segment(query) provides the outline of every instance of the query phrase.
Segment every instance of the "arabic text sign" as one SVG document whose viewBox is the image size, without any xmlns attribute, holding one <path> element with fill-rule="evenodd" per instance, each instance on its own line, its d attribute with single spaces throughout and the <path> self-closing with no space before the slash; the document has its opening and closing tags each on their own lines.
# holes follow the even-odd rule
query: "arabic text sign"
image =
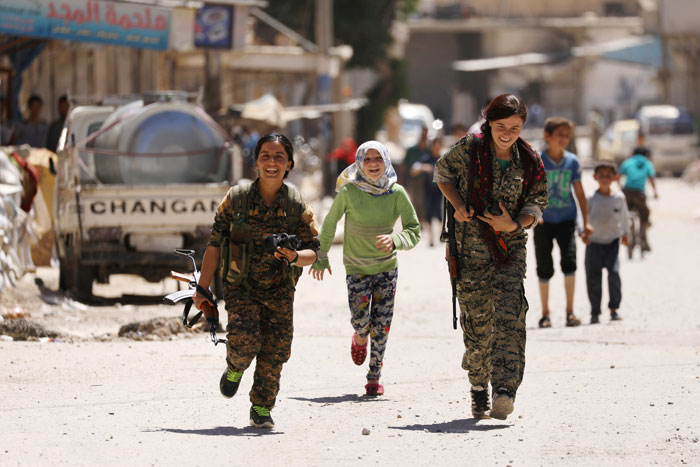
<svg viewBox="0 0 700 467">
<path fill-rule="evenodd" d="M 30 2 L 23 0 L 0 0 L 0 33 L 25 36 L 95 42 L 144 48 L 150 48 L 163 50 L 167 48 L 170 23 L 170 13 L 168 9 L 141 4 L 132 4 L 95 0 L 34 0 Z"/>
</svg>

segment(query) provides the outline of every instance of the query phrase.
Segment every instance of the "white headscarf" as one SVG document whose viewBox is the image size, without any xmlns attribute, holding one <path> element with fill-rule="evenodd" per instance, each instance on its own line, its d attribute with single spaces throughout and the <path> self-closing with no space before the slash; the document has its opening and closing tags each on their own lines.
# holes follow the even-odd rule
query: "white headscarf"
<svg viewBox="0 0 700 467">
<path fill-rule="evenodd" d="M 352 183 L 360 189 L 373 195 L 378 196 L 391 193 L 391 188 L 397 181 L 397 174 L 392 166 L 387 147 L 381 143 L 376 141 L 367 141 L 358 147 L 355 158 L 355 162 L 349 166 L 341 173 L 337 179 L 336 188 L 337 193 L 346 183 Z M 385 166 L 384 173 L 375 183 L 365 174 L 363 166 L 366 153 L 370 149 L 374 149 L 379 152 L 383 160 Z"/>
</svg>

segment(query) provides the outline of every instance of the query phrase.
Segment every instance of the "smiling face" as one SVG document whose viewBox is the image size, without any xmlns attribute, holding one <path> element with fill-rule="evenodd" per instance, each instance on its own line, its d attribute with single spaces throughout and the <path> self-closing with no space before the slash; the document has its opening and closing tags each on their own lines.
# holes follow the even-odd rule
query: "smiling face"
<svg viewBox="0 0 700 467">
<path fill-rule="evenodd" d="M 260 175 L 260 178 L 264 180 L 282 180 L 288 170 L 291 170 L 291 162 L 283 145 L 276 141 L 269 141 L 262 144 L 256 162 L 256 167 Z"/>
<path fill-rule="evenodd" d="M 569 145 L 572 135 L 572 130 L 568 126 L 562 125 L 553 130 L 552 133 L 545 132 L 544 137 L 546 143 L 551 152 L 558 154 L 565 150 Z"/>
<path fill-rule="evenodd" d="M 610 191 L 612 183 L 617 179 L 617 175 L 613 169 L 609 167 L 601 167 L 596 169 L 594 173 L 594 179 L 598 182 L 599 186 L 599 190 L 604 193 L 608 193 Z"/>
<path fill-rule="evenodd" d="M 516 141 L 520 134 L 524 123 L 523 118 L 516 114 L 509 117 L 502 119 L 490 121 L 492 140 L 498 152 L 504 152 L 509 150 Z"/>
<path fill-rule="evenodd" d="M 373 149 L 368 149 L 365 155 L 363 163 L 363 171 L 372 182 L 377 182 L 385 172 L 385 164 L 383 158 L 377 150 Z"/>
</svg>

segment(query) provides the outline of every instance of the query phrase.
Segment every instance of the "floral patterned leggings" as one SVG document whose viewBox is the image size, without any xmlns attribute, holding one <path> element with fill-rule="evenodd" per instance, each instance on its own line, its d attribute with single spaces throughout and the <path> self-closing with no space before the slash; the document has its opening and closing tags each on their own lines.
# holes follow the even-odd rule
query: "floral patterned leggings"
<svg viewBox="0 0 700 467">
<path fill-rule="evenodd" d="M 359 336 L 364 338 L 369 335 L 371 342 L 371 349 L 369 365 L 367 376 L 368 380 L 380 378 L 384 354 L 393 315 L 394 302 L 397 282 L 398 270 L 394 269 L 389 271 L 371 275 L 359 274 L 351 274 L 346 276 L 349 305 L 351 313 L 351 324 Z"/>
</svg>

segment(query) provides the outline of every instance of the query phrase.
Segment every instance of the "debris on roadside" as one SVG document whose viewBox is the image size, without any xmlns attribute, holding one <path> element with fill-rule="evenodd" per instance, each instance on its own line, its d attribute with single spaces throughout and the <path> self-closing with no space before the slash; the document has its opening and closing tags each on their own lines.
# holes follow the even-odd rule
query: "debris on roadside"
<svg viewBox="0 0 700 467">
<path fill-rule="evenodd" d="M 11 309 L 8 309 L 4 307 L 0 306 L 0 322 L 5 320 L 20 319 L 26 319 L 31 317 L 31 313 L 25 313 L 21 307 L 17 305 Z"/>
<path fill-rule="evenodd" d="M 41 338 L 56 338 L 60 336 L 57 332 L 45 329 L 44 327 L 37 323 L 28 320 L 24 318 L 15 318 L 13 319 L 6 319 L 0 323 L 0 335 L 3 335 L 11 337 L 16 341 L 38 340 Z"/>
<path fill-rule="evenodd" d="M 197 325 L 192 328 L 185 327 L 179 317 L 161 317 L 139 322 L 134 322 L 126 324 L 120 327 L 118 336 L 136 340 L 165 340 L 172 336 L 183 334 L 190 334 L 202 332 L 208 332 L 208 328 L 206 321 L 202 321 Z"/>
</svg>

